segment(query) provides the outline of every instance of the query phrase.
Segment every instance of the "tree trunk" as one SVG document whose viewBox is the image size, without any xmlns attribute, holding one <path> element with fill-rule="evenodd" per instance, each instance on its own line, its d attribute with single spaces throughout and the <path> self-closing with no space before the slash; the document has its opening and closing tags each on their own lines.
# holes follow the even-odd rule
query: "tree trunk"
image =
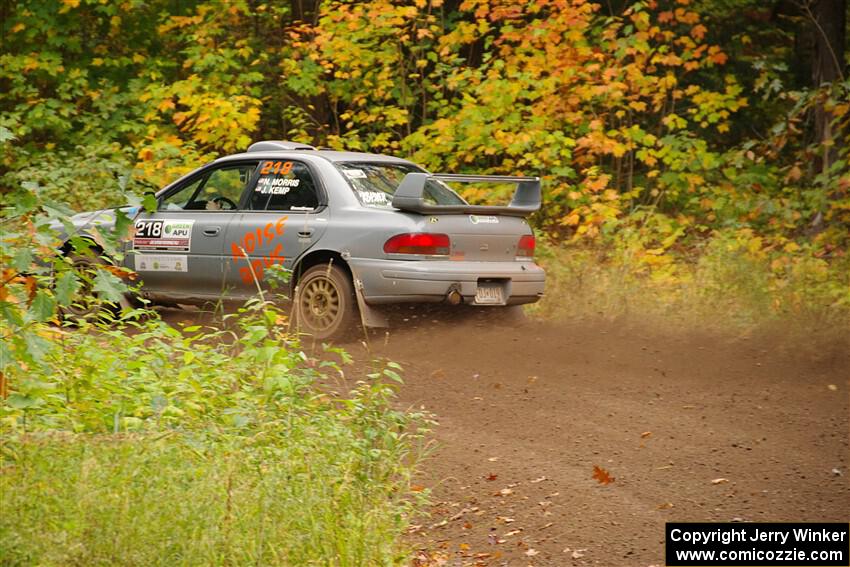
<svg viewBox="0 0 850 567">
<path fill-rule="evenodd" d="M 843 80 L 845 67 L 845 42 L 847 11 L 847 0 L 817 0 L 812 6 L 813 10 L 811 17 L 815 30 L 815 51 L 812 71 L 814 84 L 816 88 L 838 81 Z M 821 171 L 825 173 L 836 158 L 837 149 L 836 144 L 841 140 L 832 133 L 832 115 L 824 109 L 823 104 L 819 102 L 815 111 L 816 140 L 822 145 L 822 156 Z"/>
<path fill-rule="evenodd" d="M 845 65 L 845 40 L 847 13 L 847 0 L 815 0 L 804 8 L 811 21 L 815 38 L 815 46 L 812 70 L 813 85 L 816 89 L 844 79 Z M 816 141 L 820 146 L 820 156 L 818 168 L 822 174 L 826 174 L 838 157 L 838 150 L 843 141 L 842 133 L 834 132 L 833 116 L 825 107 L 821 92 L 814 111 Z M 824 212 L 819 210 L 810 223 L 809 232 L 816 233 L 824 229 Z M 833 199 L 834 195 L 830 193 L 826 197 Z"/>
</svg>

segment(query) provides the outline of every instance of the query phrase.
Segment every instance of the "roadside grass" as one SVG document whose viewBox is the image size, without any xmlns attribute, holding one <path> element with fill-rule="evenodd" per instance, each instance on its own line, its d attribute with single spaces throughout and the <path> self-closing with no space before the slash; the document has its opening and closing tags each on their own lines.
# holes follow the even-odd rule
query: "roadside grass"
<svg viewBox="0 0 850 567">
<path fill-rule="evenodd" d="M 319 360 L 306 356 L 286 330 L 285 316 L 258 301 L 233 315 L 227 331 L 194 326 L 176 330 L 156 318 L 89 324 L 74 332 L 50 331 L 43 363 L 37 367 L 4 369 L 12 391 L 0 406 L 0 565 L 393 565 L 406 563 L 409 553 L 400 538 L 424 496 L 409 489 L 429 417 L 393 409 L 393 381 L 401 381 L 397 364 L 376 361 L 374 371 L 343 394 L 334 393 L 333 375 L 341 372 L 348 355 L 333 348 Z"/>
<path fill-rule="evenodd" d="M 814 331 L 850 332 L 850 256 L 826 259 L 802 248 L 791 251 L 766 249 L 736 233 L 720 233 L 697 248 L 678 250 L 651 249 L 644 244 L 618 235 L 610 246 L 554 244 L 544 239 L 538 249 L 538 261 L 547 270 L 547 289 L 543 300 L 529 309 L 534 316 L 552 320 L 597 317 L 611 319 L 638 319 L 707 330 L 731 329 L 742 332 L 756 328 L 793 323 L 794 331 L 805 334 Z"/>
</svg>

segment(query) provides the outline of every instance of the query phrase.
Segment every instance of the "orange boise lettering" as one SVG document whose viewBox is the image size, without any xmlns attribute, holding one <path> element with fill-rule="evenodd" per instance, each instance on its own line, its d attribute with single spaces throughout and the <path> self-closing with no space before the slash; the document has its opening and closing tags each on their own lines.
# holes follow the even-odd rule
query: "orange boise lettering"
<svg viewBox="0 0 850 567">
<path fill-rule="evenodd" d="M 288 216 L 282 216 L 273 222 L 269 222 L 253 231 L 245 233 L 239 242 L 231 242 L 231 256 L 234 263 L 244 258 L 250 262 L 250 266 L 240 266 L 239 270 L 242 281 L 247 284 L 251 284 L 255 278 L 262 281 L 264 269 L 276 263 L 284 264 L 283 243 L 277 243 L 268 256 L 263 255 L 258 258 L 250 258 L 249 255 L 256 250 L 259 251 L 271 245 L 273 241 L 285 233 L 285 226 Z"/>
</svg>

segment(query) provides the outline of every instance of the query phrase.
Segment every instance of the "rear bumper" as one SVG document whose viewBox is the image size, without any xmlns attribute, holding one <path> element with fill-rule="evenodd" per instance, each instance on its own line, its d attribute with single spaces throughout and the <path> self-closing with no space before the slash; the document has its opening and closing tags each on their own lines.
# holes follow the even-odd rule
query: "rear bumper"
<svg viewBox="0 0 850 567">
<path fill-rule="evenodd" d="M 442 302 L 453 288 L 458 290 L 466 303 L 473 304 L 479 280 L 502 280 L 505 285 L 505 299 L 507 304 L 512 305 L 536 302 L 543 294 L 545 285 L 545 274 L 542 268 L 530 261 L 492 262 L 408 260 L 352 259 L 348 261 L 356 277 L 363 282 L 363 297 L 369 304 L 379 304 L 413 302 Z"/>
</svg>

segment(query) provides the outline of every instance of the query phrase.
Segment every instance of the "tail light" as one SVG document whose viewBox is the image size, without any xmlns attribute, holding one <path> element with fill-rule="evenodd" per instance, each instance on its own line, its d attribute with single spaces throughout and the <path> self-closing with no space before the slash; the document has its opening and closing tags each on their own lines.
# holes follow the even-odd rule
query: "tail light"
<svg viewBox="0 0 850 567">
<path fill-rule="evenodd" d="M 518 241 L 516 256 L 518 257 L 529 258 L 533 258 L 536 243 L 534 235 L 524 235 Z"/>
<path fill-rule="evenodd" d="M 410 254 L 423 255 L 449 255 L 450 251 L 450 240 L 448 235 L 436 233 L 407 233 L 394 236 L 384 243 L 384 253 Z"/>
</svg>

